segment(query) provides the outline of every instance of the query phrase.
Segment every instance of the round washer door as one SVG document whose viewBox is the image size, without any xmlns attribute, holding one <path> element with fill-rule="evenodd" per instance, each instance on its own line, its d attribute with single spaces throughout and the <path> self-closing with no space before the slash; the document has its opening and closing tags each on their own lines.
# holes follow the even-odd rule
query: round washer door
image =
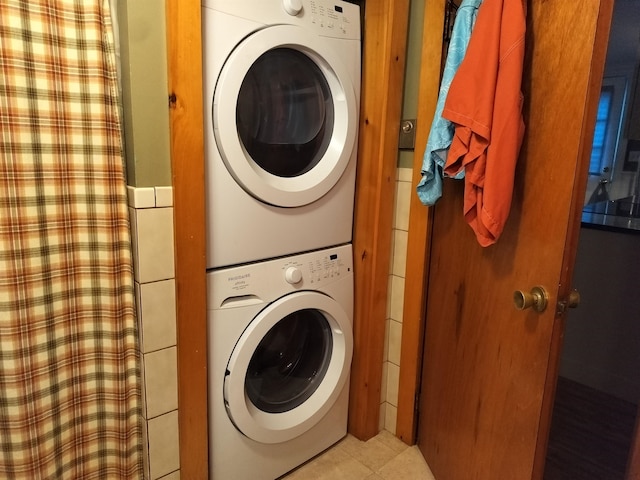
<svg viewBox="0 0 640 480">
<path fill-rule="evenodd" d="M 314 202 L 324 195 L 337 183 L 347 166 L 355 147 L 358 122 L 357 101 L 349 74 L 337 54 L 319 37 L 293 25 L 276 25 L 255 32 L 240 42 L 227 59 L 222 69 L 214 91 L 212 119 L 217 146 L 225 166 L 238 184 L 248 193 L 264 203 L 284 207 L 298 207 Z"/>
<path fill-rule="evenodd" d="M 228 415 L 233 423 L 245 436 L 262 443 L 281 443 L 295 438 L 312 428 L 334 404 L 349 376 L 353 347 L 352 327 L 349 316 L 339 304 L 325 294 L 312 291 L 302 291 L 282 297 L 261 311 L 244 331 L 231 354 L 224 382 L 224 397 Z"/>
</svg>

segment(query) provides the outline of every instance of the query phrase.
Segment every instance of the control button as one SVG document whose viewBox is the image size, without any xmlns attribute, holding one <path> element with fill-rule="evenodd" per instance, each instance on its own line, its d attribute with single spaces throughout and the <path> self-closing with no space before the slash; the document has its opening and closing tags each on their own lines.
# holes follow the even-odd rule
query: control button
<svg viewBox="0 0 640 480">
<path fill-rule="evenodd" d="M 290 284 L 294 285 L 299 283 L 302 279 L 302 274 L 299 268 L 291 266 L 286 269 L 285 274 L 285 280 Z"/>
<path fill-rule="evenodd" d="M 301 11 L 303 6 L 302 5 L 302 1 L 300 0 L 283 0 L 283 5 L 285 10 L 289 15 L 293 16 L 297 16 Z"/>
</svg>

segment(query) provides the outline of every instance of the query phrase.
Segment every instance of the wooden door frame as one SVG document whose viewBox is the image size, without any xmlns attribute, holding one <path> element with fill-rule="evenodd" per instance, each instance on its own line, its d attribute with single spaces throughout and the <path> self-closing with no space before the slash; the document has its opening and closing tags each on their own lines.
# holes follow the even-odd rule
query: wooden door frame
<svg viewBox="0 0 640 480">
<path fill-rule="evenodd" d="M 421 203 L 417 195 L 411 194 L 410 206 L 403 314 L 397 420 L 396 435 L 410 446 L 416 442 L 417 415 L 417 393 L 420 385 L 425 321 L 425 313 L 432 217 L 432 210 Z M 421 176 L 422 159 L 431 124 L 436 108 L 439 87 L 443 45 L 443 34 L 446 0 L 425 0 L 423 46 L 429 46 L 422 49 L 418 101 L 418 115 L 412 185 L 414 193 Z"/>
<path fill-rule="evenodd" d="M 390 261 L 398 134 L 401 109 L 410 0 L 369 0 L 366 5 L 365 28 L 358 172 L 354 227 L 355 284 L 354 355 L 351 379 L 351 398 L 349 410 L 349 431 L 362 440 L 378 434 L 388 279 Z M 166 0 L 169 110 L 170 115 L 172 172 L 173 178 L 177 316 L 179 422 L 181 479 L 199 479 L 208 478 L 206 296 L 204 150 L 202 80 L 201 5 L 199 0 Z"/>
<path fill-rule="evenodd" d="M 627 469 L 625 479 L 628 480 L 636 480 L 640 479 L 640 403 L 637 410 L 637 411 L 633 438 L 627 465 Z"/>
<path fill-rule="evenodd" d="M 171 153 L 174 201 L 174 225 L 178 374 L 178 411 L 181 479 L 208 479 L 207 382 L 206 268 L 205 245 L 205 210 L 203 111 L 202 84 L 201 6 L 199 0 L 166 0 L 169 107 L 171 140 Z"/>
<path fill-rule="evenodd" d="M 387 305 L 398 150 L 398 135 L 401 116 L 410 5 L 409 0 L 368 0 L 365 9 L 365 32 L 363 40 L 363 65 L 354 228 L 355 314 L 354 319 L 354 355 L 352 365 L 348 431 L 363 441 L 379 433 L 379 419 Z"/>
</svg>

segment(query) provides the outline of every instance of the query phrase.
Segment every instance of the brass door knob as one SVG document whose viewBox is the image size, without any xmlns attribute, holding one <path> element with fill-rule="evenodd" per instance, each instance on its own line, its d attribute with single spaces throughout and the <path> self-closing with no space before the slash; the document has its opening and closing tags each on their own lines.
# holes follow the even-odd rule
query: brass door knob
<svg viewBox="0 0 640 480">
<path fill-rule="evenodd" d="M 548 295 L 543 286 L 534 286 L 529 293 L 524 292 L 519 290 L 514 292 L 513 297 L 515 307 L 519 310 L 524 310 L 528 308 L 532 308 L 538 312 L 542 312 L 545 310 L 548 303 Z"/>
<path fill-rule="evenodd" d="M 580 293 L 576 290 L 571 291 L 566 299 L 558 302 L 558 307 L 557 309 L 558 313 L 563 313 L 569 308 L 577 308 L 581 300 Z"/>
<path fill-rule="evenodd" d="M 581 299 L 580 294 L 577 290 L 573 290 L 572 293 L 571 291 L 567 300 L 567 307 L 570 308 L 577 308 L 580 303 Z"/>
</svg>

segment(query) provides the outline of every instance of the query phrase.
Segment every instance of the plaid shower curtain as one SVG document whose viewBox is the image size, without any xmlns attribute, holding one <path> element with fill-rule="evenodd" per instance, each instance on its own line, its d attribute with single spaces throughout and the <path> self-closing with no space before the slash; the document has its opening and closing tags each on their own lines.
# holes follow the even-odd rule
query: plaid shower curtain
<svg viewBox="0 0 640 480">
<path fill-rule="evenodd" d="M 116 68 L 108 0 L 1 0 L 0 5 L 0 479 L 142 479 L 141 402 L 131 253 L 118 105 Z"/>
</svg>

